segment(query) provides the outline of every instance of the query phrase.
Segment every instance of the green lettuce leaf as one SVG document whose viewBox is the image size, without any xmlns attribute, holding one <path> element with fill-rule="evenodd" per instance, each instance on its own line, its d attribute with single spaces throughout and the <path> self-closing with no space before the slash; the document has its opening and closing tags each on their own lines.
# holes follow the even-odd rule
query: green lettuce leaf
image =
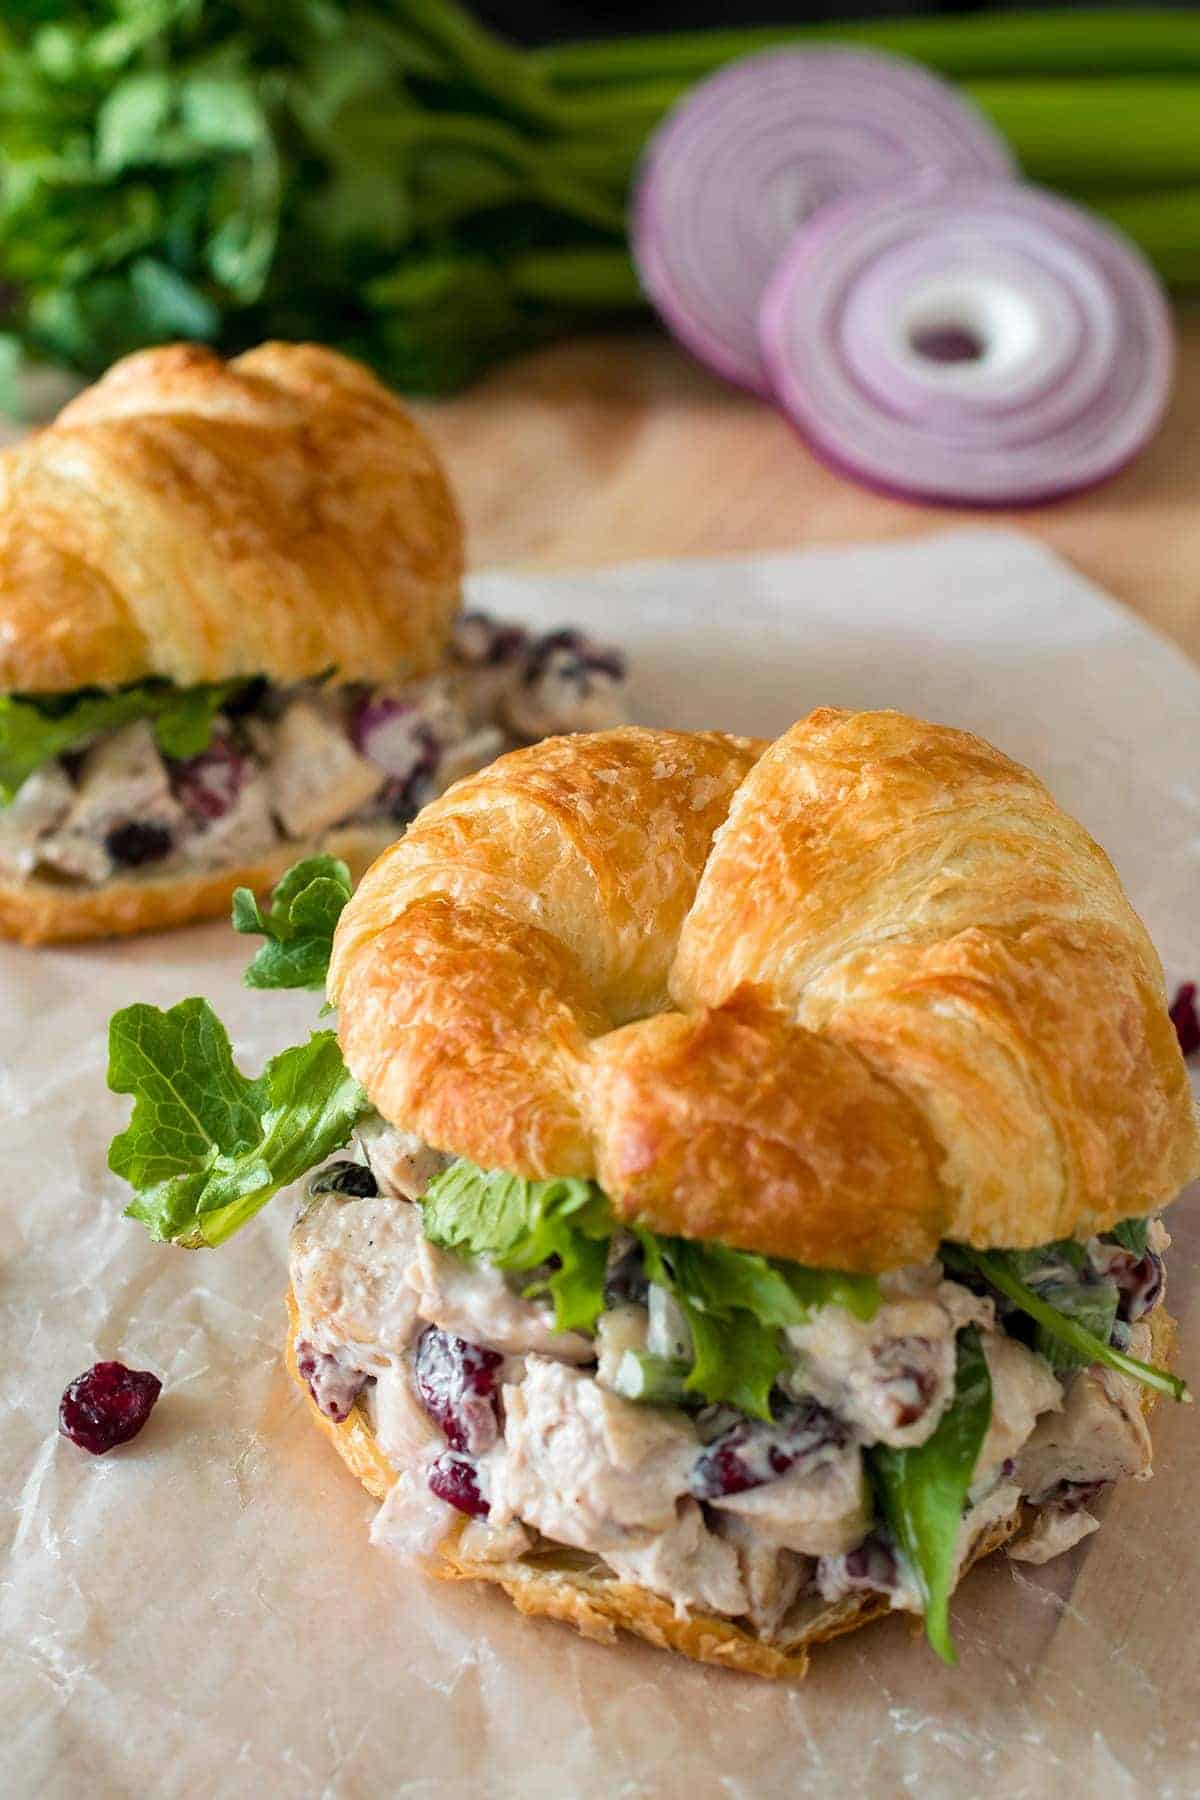
<svg viewBox="0 0 1200 1800">
<path fill-rule="evenodd" d="M 1104 1234 L 1104 1239 L 1118 1244 L 1140 1258 L 1144 1256 L 1148 1248 L 1149 1218 L 1133 1218 L 1123 1221 Z"/>
<path fill-rule="evenodd" d="M 83 692 L 62 696 L 0 696 L 0 803 L 9 803 L 29 776 L 49 761 L 86 743 L 91 738 L 143 717 L 153 722 L 159 747 L 171 758 L 186 758 L 208 747 L 216 713 L 243 683 L 236 681 L 179 689 L 165 682 L 147 681 L 108 694 Z"/>
<path fill-rule="evenodd" d="M 957 1661 L 949 1631 L 948 1602 L 954 1577 L 958 1534 L 976 1464 L 992 1415 L 991 1381 L 977 1330 L 970 1326 L 958 1336 L 955 1393 L 934 1434 L 922 1444 L 905 1450 L 876 1445 L 866 1455 L 883 1517 L 910 1564 L 923 1599 L 927 1639 L 933 1649 L 949 1665 Z"/>
<path fill-rule="evenodd" d="M 782 1327 L 806 1323 L 814 1310 L 827 1303 L 844 1306 L 860 1318 L 872 1318 L 880 1299 L 874 1278 L 820 1270 L 716 1244 L 676 1238 L 660 1238 L 638 1228 L 649 1279 L 674 1294 L 691 1330 L 696 1359 L 685 1386 L 710 1401 L 728 1403 L 756 1416 L 770 1419 L 770 1391 L 787 1362 L 778 1336 Z"/>
<path fill-rule="evenodd" d="M 324 987 L 336 924 L 354 888 L 346 863 L 330 856 L 314 856 L 301 861 L 287 871 L 275 888 L 265 914 L 251 890 L 239 887 L 233 895 L 232 922 L 237 933 L 262 934 L 265 939 L 243 976 L 247 986 L 257 989 L 301 988 L 320 989 Z"/>
<path fill-rule="evenodd" d="M 421 1203 L 425 1236 L 434 1244 L 463 1256 L 486 1256 L 500 1269 L 532 1274 L 524 1290 L 527 1297 L 549 1297 L 554 1305 L 557 1330 L 590 1330 L 604 1307 L 604 1284 L 608 1242 L 615 1225 L 607 1199 L 593 1182 L 576 1178 L 532 1180 L 496 1171 L 484 1171 L 465 1160 L 458 1160 L 432 1181 Z"/>
<path fill-rule="evenodd" d="M 1074 1366 L 1104 1365 L 1185 1404 L 1192 1398 L 1185 1380 L 1123 1353 L 1090 1330 L 1082 1320 L 1060 1311 L 1047 1296 L 1034 1290 L 1020 1278 L 1010 1258 L 1013 1253 L 976 1251 L 966 1246 L 942 1244 L 939 1253 L 945 1265 L 961 1273 L 980 1275 L 1029 1317 L 1047 1338 L 1056 1340 L 1060 1353 L 1074 1352 Z"/>
<path fill-rule="evenodd" d="M 156 1238 L 194 1248 L 219 1245 L 250 1219 L 275 1194 L 346 1143 L 358 1118 L 368 1109 L 367 1096 L 346 1070 L 333 1032 L 320 1032 L 271 1059 L 257 1079 L 248 1078 L 235 1064 L 226 1030 L 206 1001 L 192 997 L 165 1011 L 141 1003 L 121 1010 L 110 1021 L 108 1083 L 113 1092 L 135 1097 L 130 1125 L 110 1144 L 108 1166 L 137 1190 L 126 1214 L 142 1221 Z"/>
</svg>

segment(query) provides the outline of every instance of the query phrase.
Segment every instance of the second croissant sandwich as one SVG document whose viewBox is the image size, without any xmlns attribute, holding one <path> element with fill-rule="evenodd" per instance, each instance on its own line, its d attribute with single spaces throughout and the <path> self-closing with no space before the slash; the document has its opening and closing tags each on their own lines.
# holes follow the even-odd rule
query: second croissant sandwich
<svg viewBox="0 0 1200 1800">
<path fill-rule="evenodd" d="M 136 1103 L 109 1163 L 138 1190 L 129 1210 L 161 1238 L 192 1246 L 220 1244 L 281 1187 L 316 1166 L 292 1237 L 289 1360 L 316 1419 L 381 1505 L 374 1534 L 444 1576 L 497 1582 L 524 1612 L 565 1619 L 601 1639 L 621 1628 L 694 1657 L 766 1675 L 802 1675 L 812 1646 L 894 1609 L 923 1614 L 933 1648 L 951 1658 L 947 1600 L 970 1563 L 999 1546 L 1040 1563 L 1096 1529 L 1095 1500 L 1150 1469 L 1149 1400 L 1187 1392 L 1170 1370 L 1160 1210 L 1200 1168 L 1196 1115 L 1154 951 L 1103 853 L 1034 776 L 977 738 L 895 714 L 821 711 L 775 741 L 628 729 L 543 742 L 456 784 L 373 866 L 336 924 L 327 989 L 341 1020 L 246 1081 L 206 1003 L 127 1008 L 112 1021 L 110 1084 Z M 158 1072 L 189 1072 L 190 1119 L 166 1144 Z"/>
<path fill-rule="evenodd" d="M 224 912 L 235 887 L 266 888 L 303 852 L 322 848 L 360 871 L 429 797 L 511 745 L 554 732 L 617 722 L 621 660 L 567 630 L 536 638 L 478 615 L 459 615 L 463 534 L 443 471 L 415 419 L 359 364 L 319 346 L 269 343 L 226 363 L 203 347 L 176 345 L 132 355 L 69 404 L 51 426 L 0 456 L 0 934 L 34 942 L 136 931 Z"/>
</svg>

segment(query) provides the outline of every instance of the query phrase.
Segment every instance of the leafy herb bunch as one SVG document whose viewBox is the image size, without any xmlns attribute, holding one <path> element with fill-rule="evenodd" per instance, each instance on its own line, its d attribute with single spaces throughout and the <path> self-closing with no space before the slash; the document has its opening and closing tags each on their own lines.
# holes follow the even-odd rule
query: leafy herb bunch
<svg viewBox="0 0 1200 1800">
<path fill-rule="evenodd" d="M 448 392 L 512 350 L 643 306 L 625 243 L 628 187 L 647 136 L 688 87 L 733 58 L 772 44 L 838 40 L 910 55 L 958 81 L 1010 140 L 1027 176 L 1086 200 L 1131 233 L 1170 282 L 1200 284 L 1200 167 L 1194 130 L 1200 83 L 1200 24 L 1183 13 L 1070 11 L 981 19 L 926 19 L 700 32 L 521 51 L 487 31 L 455 0 L 12 0 L 0 17 L 0 370 L 11 381 L 25 357 L 48 357 L 92 376 L 130 349 L 183 336 L 234 350 L 268 336 L 319 339 L 361 355 L 408 392 Z"/>
</svg>

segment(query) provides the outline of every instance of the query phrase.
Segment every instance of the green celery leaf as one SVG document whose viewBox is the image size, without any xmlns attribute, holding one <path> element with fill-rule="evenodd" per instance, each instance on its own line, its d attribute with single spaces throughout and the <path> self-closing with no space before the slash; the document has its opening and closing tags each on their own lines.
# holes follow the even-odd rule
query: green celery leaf
<svg viewBox="0 0 1200 1800">
<path fill-rule="evenodd" d="M 337 921 L 354 888 L 348 866 L 339 859 L 323 855 L 303 859 L 286 872 L 274 890 L 265 914 L 249 889 L 238 888 L 233 895 L 232 925 L 241 934 L 262 934 L 265 940 L 244 974 L 245 985 L 258 989 L 293 988 L 321 989 L 324 985 Z"/>
<path fill-rule="evenodd" d="M 1045 1335 L 1055 1339 L 1060 1346 L 1076 1354 L 1078 1365 L 1101 1364 L 1186 1404 L 1192 1398 L 1186 1382 L 1166 1371 L 1132 1358 L 1090 1331 L 1080 1319 L 1065 1315 L 1051 1301 L 1022 1281 L 1008 1261 L 1008 1252 L 979 1252 L 962 1245 L 944 1243 L 938 1252 L 946 1266 L 961 1272 L 980 1275 L 1030 1317 Z"/>
<path fill-rule="evenodd" d="M 179 689 L 166 682 L 148 680 L 107 694 L 83 692 L 61 696 L 0 696 L 0 803 L 10 802 L 28 776 L 49 761 L 131 721 L 146 718 L 154 723 L 157 740 L 166 755 L 181 759 L 198 753 L 208 746 L 216 714 L 242 683 L 235 681 Z"/>
<path fill-rule="evenodd" d="M 533 1180 L 496 1171 L 485 1171 L 461 1158 L 433 1180 L 421 1202 L 425 1235 L 436 1245 L 463 1256 L 486 1256 L 502 1270 L 533 1273 L 524 1291 L 528 1297 L 548 1296 L 554 1303 L 557 1330 L 590 1330 L 604 1307 L 604 1283 L 608 1242 L 615 1225 L 608 1201 L 592 1181 L 576 1178 Z M 556 1257 L 558 1267 L 546 1267 Z"/>
<path fill-rule="evenodd" d="M 926 1633 L 933 1650 L 949 1665 L 957 1661 L 949 1631 L 948 1602 L 954 1578 L 959 1529 L 980 1451 L 990 1423 L 992 1407 L 991 1381 L 977 1330 L 969 1326 L 958 1337 L 955 1394 L 933 1435 L 922 1444 L 905 1450 L 878 1445 L 867 1451 L 867 1459 L 883 1516 L 914 1572 L 924 1603 Z"/>
<path fill-rule="evenodd" d="M 250 1219 L 280 1188 L 287 1186 L 346 1143 L 369 1102 L 345 1067 L 333 1032 L 323 1032 L 271 1059 L 255 1081 L 236 1068 L 226 1030 L 206 1001 L 193 997 L 166 1011 L 140 1004 L 121 1010 L 110 1021 L 108 1082 L 112 1091 L 135 1097 L 130 1125 L 110 1145 L 108 1166 L 137 1190 L 126 1215 L 140 1219 L 157 1238 L 195 1248 L 218 1245 Z"/>
</svg>

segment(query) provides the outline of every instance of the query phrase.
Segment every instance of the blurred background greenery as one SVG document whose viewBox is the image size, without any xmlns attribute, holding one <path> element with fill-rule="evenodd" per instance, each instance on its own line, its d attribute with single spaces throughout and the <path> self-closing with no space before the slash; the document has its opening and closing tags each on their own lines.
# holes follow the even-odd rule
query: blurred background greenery
<svg viewBox="0 0 1200 1800">
<path fill-rule="evenodd" d="M 19 371 L 32 357 L 63 363 L 88 376 L 137 346 L 184 336 L 234 349 L 267 336 L 315 337 L 361 355 L 407 392 L 450 392 L 510 351 L 642 310 L 624 236 L 627 193 L 645 138 L 677 97 L 725 61 L 767 43 L 849 41 L 910 54 L 956 81 L 1008 136 L 1027 176 L 1081 199 L 1126 229 L 1175 288 L 1200 287 L 1200 11 L 1193 8 L 1079 9 L 829 20 L 766 0 L 756 26 L 722 24 L 736 9 L 715 3 L 683 15 L 713 28 L 677 30 L 672 12 L 487 4 L 494 26 L 450 0 L 5 0 L 0 30 L 0 398 L 13 405 Z M 639 34 L 578 37 L 629 23 Z"/>
</svg>

